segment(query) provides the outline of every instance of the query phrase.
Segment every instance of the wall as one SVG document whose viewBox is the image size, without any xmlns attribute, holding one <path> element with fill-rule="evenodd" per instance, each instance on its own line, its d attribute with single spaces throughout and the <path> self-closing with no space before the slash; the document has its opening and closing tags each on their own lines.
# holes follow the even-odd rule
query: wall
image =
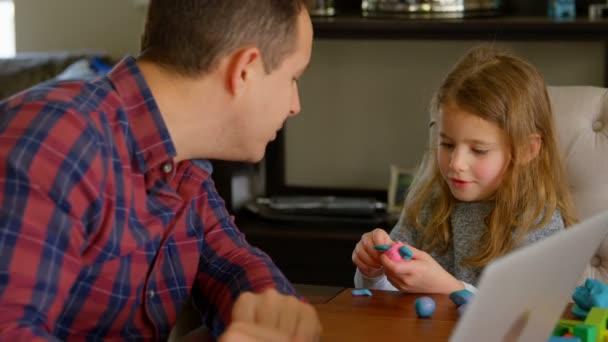
<svg viewBox="0 0 608 342">
<path fill-rule="evenodd" d="M 383 189 L 388 185 L 390 163 L 409 168 L 416 165 L 425 146 L 427 135 L 427 107 L 433 91 L 447 70 L 465 50 L 478 42 L 416 41 L 380 41 L 316 40 L 311 65 L 300 84 L 303 108 L 302 115 L 289 121 L 286 128 L 288 154 L 287 174 L 288 182 L 298 185 L 349 186 Z M 137 53 L 145 18 L 145 10 L 134 5 L 132 0 L 50 0 L 15 0 L 16 40 L 18 52 L 92 49 L 105 51 L 115 56 Z M 586 42 L 515 42 L 504 44 L 535 64 L 545 76 L 549 84 L 557 85 L 576 84 L 602 86 L 604 50 L 602 43 Z"/>
<path fill-rule="evenodd" d="M 106 52 L 116 57 L 129 53 L 136 54 L 139 50 L 139 41 L 145 18 L 145 10 L 135 6 L 132 0 L 105 0 L 101 1 L 91 0 L 15 0 L 15 24 L 16 46 L 17 53 L 22 52 L 32 52 L 66 50 L 95 50 Z"/>
<path fill-rule="evenodd" d="M 286 169 L 287 182 L 292 185 L 387 189 L 391 164 L 407 168 L 416 166 L 427 143 L 428 105 L 434 90 L 453 63 L 469 48 L 480 42 L 462 41 L 351 41 L 317 40 L 313 50 L 312 63 L 300 83 L 303 113 L 288 122 L 286 129 L 287 162 Z M 602 86 L 604 71 L 604 45 L 600 42 L 510 42 L 496 44 L 514 51 L 538 67 L 550 85 L 589 85 Z"/>
</svg>

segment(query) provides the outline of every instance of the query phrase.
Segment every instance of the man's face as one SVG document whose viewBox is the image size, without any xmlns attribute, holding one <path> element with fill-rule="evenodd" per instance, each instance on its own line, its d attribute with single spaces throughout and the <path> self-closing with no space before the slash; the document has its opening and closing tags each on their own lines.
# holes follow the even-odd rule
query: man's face
<svg viewBox="0 0 608 342">
<path fill-rule="evenodd" d="M 248 109 L 243 112 L 238 122 L 239 142 L 239 149 L 244 152 L 243 159 L 254 162 L 259 160 L 263 157 L 267 144 L 276 138 L 277 133 L 283 126 L 286 119 L 291 116 L 298 114 L 301 110 L 297 80 L 304 72 L 310 61 L 313 35 L 312 26 L 308 12 L 303 9 L 298 18 L 295 39 L 295 49 L 290 55 L 286 56 L 279 66 L 268 74 L 264 73 L 254 86 L 254 91 L 248 102 Z"/>
</svg>

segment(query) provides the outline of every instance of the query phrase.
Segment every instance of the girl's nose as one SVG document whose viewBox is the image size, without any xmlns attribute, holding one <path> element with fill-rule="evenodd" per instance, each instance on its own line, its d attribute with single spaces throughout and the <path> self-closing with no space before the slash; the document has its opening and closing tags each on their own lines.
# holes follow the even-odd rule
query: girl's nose
<svg viewBox="0 0 608 342">
<path fill-rule="evenodd" d="M 466 163 L 465 157 L 464 153 L 457 148 L 456 148 L 452 151 L 451 155 L 450 164 L 450 168 L 455 171 L 461 171 L 465 169 Z"/>
</svg>

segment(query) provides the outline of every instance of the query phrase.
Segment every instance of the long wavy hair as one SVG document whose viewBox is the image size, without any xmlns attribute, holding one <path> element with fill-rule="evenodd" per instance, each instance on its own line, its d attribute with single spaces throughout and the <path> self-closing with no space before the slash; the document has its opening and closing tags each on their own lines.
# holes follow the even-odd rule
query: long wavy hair
<svg viewBox="0 0 608 342">
<path fill-rule="evenodd" d="M 531 64 L 507 52 L 488 46 L 480 46 L 469 51 L 451 70 L 438 89 L 431 104 L 432 115 L 430 145 L 423 158 L 405 200 L 404 218 L 419 231 L 419 246 L 428 251 L 446 252 L 451 242 L 450 218 L 456 202 L 440 172 L 437 160 L 438 133 L 434 123 L 444 105 L 452 105 L 498 125 L 507 135 L 511 156 L 509 164 L 494 198 L 495 206 L 486 219 L 487 229 L 478 245 L 478 254 L 466 259 L 465 263 L 475 266 L 485 266 L 494 258 L 505 254 L 530 232 L 547 224 L 556 208 L 560 211 L 566 227 L 576 223 L 577 219 L 572 198 L 559 152 L 551 106 L 543 77 Z M 537 157 L 529 161 L 529 136 L 537 133 L 541 139 L 541 147 Z M 429 214 L 420 215 L 423 210 Z"/>
</svg>

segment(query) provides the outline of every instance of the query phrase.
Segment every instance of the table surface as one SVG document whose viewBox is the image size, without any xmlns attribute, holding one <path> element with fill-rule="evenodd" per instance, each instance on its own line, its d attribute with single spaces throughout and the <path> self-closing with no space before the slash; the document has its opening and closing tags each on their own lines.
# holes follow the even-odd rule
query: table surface
<svg viewBox="0 0 608 342">
<path fill-rule="evenodd" d="M 447 341 L 459 318 L 457 307 L 446 295 L 435 295 L 407 294 L 387 291 L 371 290 L 373 295 L 369 297 L 358 297 L 352 296 L 350 288 L 328 287 L 322 287 L 306 285 L 297 285 L 298 289 L 316 308 L 323 326 L 323 342 L 342 341 L 386 341 L 390 340 L 409 341 Z M 430 318 L 423 319 L 417 317 L 414 307 L 415 300 L 423 295 L 433 298 L 436 303 L 436 310 Z M 570 319 L 575 319 L 570 310 L 569 304 L 564 311 L 563 318 Z"/>
<path fill-rule="evenodd" d="M 407 341 L 447 341 L 456 323 L 458 316 L 457 306 L 451 301 L 447 295 L 424 295 L 433 298 L 436 303 L 436 310 L 430 318 L 423 319 L 417 317 L 414 307 L 415 300 L 423 295 L 371 290 L 373 295 L 369 297 L 360 297 L 352 296 L 351 289 L 342 289 L 336 295 L 330 298 L 331 293 L 329 289 L 325 302 L 321 301 L 322 296 L 318 294 L 311 302 L 315 305 L 323 326 L 323 341 L 383 341 L 392 340 Z"/>
</svg>

